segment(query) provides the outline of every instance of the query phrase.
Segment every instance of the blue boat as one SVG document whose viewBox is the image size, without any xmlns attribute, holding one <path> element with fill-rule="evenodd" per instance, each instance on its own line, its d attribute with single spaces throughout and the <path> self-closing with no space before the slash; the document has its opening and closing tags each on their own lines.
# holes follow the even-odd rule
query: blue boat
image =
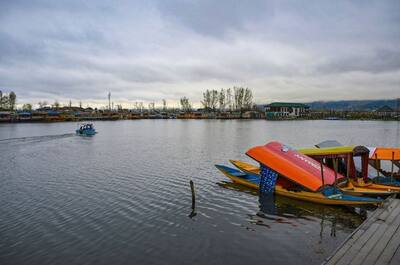
<svg viewBox="0 0 400 265">
<path fill-rule="evenodd" d="M 87 124 L 81 124 L 77 130 L 76 128 L 76 134 L 80 136 L 92 136 L 96 134 L 97 133 L 95 129 L 94 128 L 93 124 L 89 123 L 85 123 Z"/>
</svg>

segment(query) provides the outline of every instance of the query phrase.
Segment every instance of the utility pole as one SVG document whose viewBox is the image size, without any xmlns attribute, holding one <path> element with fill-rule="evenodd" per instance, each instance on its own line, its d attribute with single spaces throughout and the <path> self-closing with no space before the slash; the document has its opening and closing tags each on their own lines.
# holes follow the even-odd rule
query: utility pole
<svg viewBox="0 0 400 265">
<path fill-rule="evenodd" d="M 111 100 L 110 102 L 111 98 L 111 92 L 109 92 L 108 95 L 109 107 L 109 111 L 111 111 Z"/>
</svg>

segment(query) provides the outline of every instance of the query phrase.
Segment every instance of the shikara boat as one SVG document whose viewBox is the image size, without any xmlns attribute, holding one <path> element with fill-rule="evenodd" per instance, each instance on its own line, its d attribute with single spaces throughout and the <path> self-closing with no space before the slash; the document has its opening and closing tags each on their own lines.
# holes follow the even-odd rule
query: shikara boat
<svg viewBox="0 0 400 265">
<path fill-rule="evenodd" d="M 328 146 L 329 147 L 316 148 L 300 149 L 297 151 L 319 160 L 323 160 L 332 167 L 332 159 L 339 159 L 344 170 L 343 174 L 350 179 L 353 185 L 357 187 L 381 190 L 396 191 L 400 192 L 400 181 L 395 179 L 398 177 L 399 171 L 395 174 L 394 169 L 395 164 L 400 169 L 400 148 L 385 148 L 379 147 L 369 148 L 362 146 Z M 390 161 L 392 165 L 391 172 L 385 171 L 381 168 L 381 161 Z M 377 175 L 373 176 L 368 170 L 369 165 L 377 170 Z M 356 168 L 355 157 L 360 157 L 360 169 Z M 332 144 L 336 144 L 334 140 Z M 322 146 L 327 146 L 326 143 Z M 318 143 L 317 147 L 321 145 Z"/>
<path fill-rule="evenodd" d="M 295 199 L 327 205 L 351 205 L 355 206 L 364 205 L 380 205 L 383 201 L 379 199 L 346 195 L 332 187 L 326 186 L 323 192 L 312 192 L 303 190 L 297 185 L 288 184 L 288 182 L 283 178 L 278 178 L 275 188 L 275 193 L 279 195 Z M 222 165 L 216 165 L 217 168 L 226 176 L 234 182 L 256 190 L 260 189 L 259 188 L 260 176 L 256 174 L 247 174 L 241 171 Z"/>
<path fill-rule="evenodd" d="M 359 187 L 355 186 L 352 182 L 346 180 L 337 184 L 337 187 L 345 194 L 357 196 L 363 196 L 361 195 L 370 196 L 389 196 L 398 192 L 388 190 L 388 188 L 382 189 L 373 189 L 366 187 Z M 235 167 L 247 174 L 251 174 L 260 175 L 260 168 L 252 164 L 241 161 L 235 160 L 229 160 Z M 340 179 L 344 179 L 341 176 Z"/>
<path fill-rule="evenodd" d="M 369 165 L 373 167 L 376 171 L 377 176 L 374 178 L 374 182 L 379 184 L 400 186 L 400 148 L 392 148 L 376 147 L 371 149 L 369 156 Z M 387 171 L 382 168 L 382 161 L 387 161 L 391 163 L 391 172 Z"/>
</svg>

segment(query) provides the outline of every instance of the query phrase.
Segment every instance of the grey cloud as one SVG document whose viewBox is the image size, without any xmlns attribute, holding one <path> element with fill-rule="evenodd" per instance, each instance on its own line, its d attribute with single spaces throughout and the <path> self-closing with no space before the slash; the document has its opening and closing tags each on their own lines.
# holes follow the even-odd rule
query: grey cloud
<svg viewBox="0 0 400 265">
<path fill-rule="evenodd" d="M 334 58 L 330 61 L 318 67 L 318 72 L 327 74 L 342 73 L 356 71 L 360 71 L 376 73 L 380 73 L 390 71 L 395 71 L 400 70 L 400 50 L 378 49 L 368 54 L 362 55 L 356 55 L 345 57 Z"/>
<path fill-rule="evenodd" d="M 157 2 L 161 13 L 171 19 L 177 20 L 185 26 L 190 28 L 202 34 L 216 36 L 221 36 L 228 30 L 232 30 L 243 29 L 248 22 L 257 23 L 257 21 L 266 19 L 274 14 L 274 1 L 260 0 L 255 0 L 250 2 L 237 0 L 226 0 L 214 1 L 210 0 L 196 1 L 187 1 L 183 0 L 169 1 L 162 1 L 163 0 Z"/>
<path fill-rule="evenodd" d="M 197 102 L 201 96 L 201 91 L 206 88 L 230 87 L 237 84 L 253 87 L 255 94 L 261 97 L 281 97 L 312 100 L 314 95 L 338 96 L 349 97 L 349 91 L 357 91 L 362 88 L 370 91 L 369 96 L 385 93 L 385 97 L 391 97 L 396 93 L 389 93 L 400 78 L 395 75 L 400 69 L 400 1 L 314 1 L 310 2 L 296 1 L 191 1 L 186 0 L 116 1 L 101 0 L 95 1 L 16 1 L 0 1 L 0 87 L 4 90 L 15 90 L 21 101 L 36 100 L 41 97 L 103 99 L 107 91 L 112 90 L 115 96 L 128 100 L 152 100 L 189 95 Z M 352 72 L 362 72 L 367 82 L 363 82 Z M 375 92 L 377 79 L 382 85 L 382 93 Z M 323 92 L 329 88 L 335 88 L 335 95 Z"/>
</svg>

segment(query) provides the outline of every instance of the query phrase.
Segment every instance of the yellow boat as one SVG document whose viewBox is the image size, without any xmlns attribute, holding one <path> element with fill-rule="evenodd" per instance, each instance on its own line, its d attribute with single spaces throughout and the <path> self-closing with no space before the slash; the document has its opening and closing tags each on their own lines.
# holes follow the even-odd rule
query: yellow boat
<svg viewBox="0 0 400 265">
<path fill-rule="evenodd" d="M 275 194 L 299 200 L 322 204 L 327 205 L 350 205 L 354 206 L 365 205 L 380 205 L 383 201 L 380 199 L 371 198 L 354 196 L 342 194 L 336 194 L 329 196 L 323 194 L 318 192 L 311 192 L 300 190 L 289 190 L 277 183 L 275 187 Z M 220 165 L 215 165 L 223 174 L 229 178 L 234 182 L 256 190 L 260 189 L 259 188 L 259 182 L 260 176 L 252 174 L 247 174 L 235 169 Z"/>
<path fill-rule="evenodd" d="M 362 187 L 354 184 L 350 181 L 346 181 L 338 184 L 338 188 L 345 194 L 358 196 L 362 195 L 371 196 L 386 196 L 391 195 L 397 193 L 397 191 L 388 189 L 387 186 L 382 186 L 385 188 L 371 188 L 367 185 Z M 240 170 L 248 174 L 253 174 L 260 175 L 260 168 L 254 165 L 242 161 L 234 160 L 229 160 L 232 164 Z M 398 190 L 400 192 L 400 186 Z"/>
</svg>

